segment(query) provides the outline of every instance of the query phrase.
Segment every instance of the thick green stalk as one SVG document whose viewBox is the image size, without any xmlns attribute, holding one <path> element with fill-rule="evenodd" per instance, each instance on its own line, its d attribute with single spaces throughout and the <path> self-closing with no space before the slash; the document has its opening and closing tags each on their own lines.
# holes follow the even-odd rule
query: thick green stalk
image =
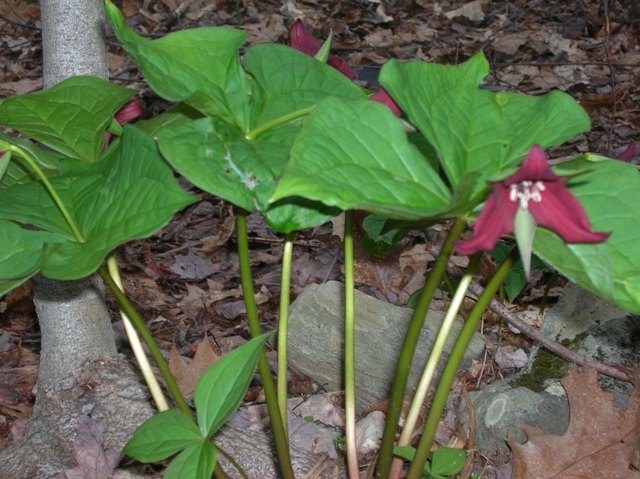
<svg viewBox="0 0 640 479">
<path fill-rule="evenodd" d="M 399 420 L 410 369 L 416 347 L 433 295 L 440 284 L 445 273 L 448 262 L 453 250 L 453 244 L 464 230 L 467 221 L 463 219 L 457 219 L 451 228 L 422 292 L 411 319 L 398 360 L 384 432 L 382 438 L 376 477 L 382 479 L 388 479 L 393 457 L 393 449 Z"/>
<path fill-rule="evenodd" d="M 346 211 L 345 215 L 344 230 L 344 264 L 345 286 L 344 291 L 345 313 L 344 350 L 345 358 L 345 438 L 349 479 L 359 479 L 359 469 L 357 457 L 355 400 L 355 311 L 354 278 L 353 235 L 352 236 L 353 211 Z"/>
<path fill-rule="evenodd" d="M 435 341 L 429 357 L 424 369 L 423 375 L 417 388 L 401 434 L 398 442 L 398 446 L 410 446 L 410 441 L 423 404 L 425 400 L 432 381 L 435 375 L 437 367 L 443 354 L 446 342 L 448 339 L 459 311 L 466 296 L 467 291 L 475 273 L 476 267 L 482 254 L 476 254 L 471 259 L 466 271 L 460 281 L 457 289 L 454 294 Z M 401 467 L 402 461 L 398 459 L 397 464 Z M 395 471 L 395 465 L 391 468 Z"/>
<path fill-rule="evenodd" d="M 284 432 L 288 431 L 287 407 L 288 395 L 287 383 L 288 361 L 288 324 L 290 293 L 290 283 L 293 245 L 292 238 L 292 233 L 287 233 L 284 238 L 281 279 L 281 291 L 279 312 L 278 333 L 278 340 L 277 338 L 278 349 L 277 395 Z"/>
<path fill-rule="evenodd" d="M 147 328 L 144 322 L 128 299 L 113 280 L 109 273 L 104 267 L 99 267 L 98 272 L 116 298 L 119 306 L 120 310 L 124 312 L 150 351 L 151 355 L 162 375 L 170 392 L 180 411 L 181 411 L 195 422 L 195 419 L 189 406 L 183 396 L 160 351 L 153 337 Z"/>
<path fill-rule="evenodd" d="M 432 402 L 419 444 L 408 474 L 407 479 L 420 479 L 433 442 L 434 437 L 451 388 L 464 355 L 476 329 L 491 301 L 501 286 L 505 278 L 518 258 L 518 251 L 515 247 L 509 256 L 498 269 L 473 308 L 458 337 L 443 371 L 439 384 Z"/>
<path fill-rule="evenodd" d="M 258 369 L 262 380 L 265 397 L 267 404 L 273 432 L 277 456 L 283 479 L 295 479 L 290 458 L 287 435 L 284 429 L 277 398 L 276 388 L 264 350 L 258 362 Z M 238 254 L 241 282 L 249 327 L 252 338 L 260 335 L 261 331 L 255 298 L 250 265 L 248 240 L 246 210 L 236 209 L 236 228 L 238 247 Z"/>
<path fill-rule="evenodd" d="M 213 474 L 213 475 L 215 479 L 226 479 L 226 477 L 219 463 L 217 461 L 214 469 Z"/>
</svg>

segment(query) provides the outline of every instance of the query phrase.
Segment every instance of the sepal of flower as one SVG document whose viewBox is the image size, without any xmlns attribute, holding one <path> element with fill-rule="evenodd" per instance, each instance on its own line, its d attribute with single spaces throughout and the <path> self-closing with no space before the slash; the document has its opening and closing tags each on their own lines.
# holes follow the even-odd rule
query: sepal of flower
<svg viewBox="0 0 640 479">
<path fill-rule="evenodd" d="M 473 235 L 471 239 L 458 241 L 453 245 L 459 253 L 468 255 L 493 249 L 501 236 L 514 233 L 514 222 L 518 209 L 528 211 L 534 219 L 536 225 L 545 227 L 555 232 L 567 243 L 598 243 L 606 240 L 610 234 L 605 232 L 593 233 L 586 212 L 578 200 L 566 187 L 564 178 L 556 175 L 550 168 L 544 151 L 538 146 L 533 146 L 518 171 L 501 181 L 490 183 L 492 191 L 473 227 Z"/>
</svg>

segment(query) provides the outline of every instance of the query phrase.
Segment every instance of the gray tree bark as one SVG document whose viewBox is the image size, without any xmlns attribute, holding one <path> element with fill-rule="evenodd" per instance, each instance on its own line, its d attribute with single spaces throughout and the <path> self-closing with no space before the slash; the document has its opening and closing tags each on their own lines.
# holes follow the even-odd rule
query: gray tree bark
<svg viewBox="0 0 640 479">
<path fill-rule="evenodd" d="M 22 441 L 0 453 L 0 479 L 22 479 L 49 478 L 77 464 L 73 454 L 73 441 L 78 418 L 83 415 L 89 415 L 105 427 L 105 446 L 119 452 L 137 426 L 153 413 L 145 387 L 141 385 L 137 374 L 127 360 L 118 357 L 109 314 L 104 299 L 104 287 L 99 277 L 95 276 L 77 281 L 56 281 L 39 276 L 34 279 L 34 299 L 41 329 L 41 353 L 34 411 Z M 103 0 L 41 0 L 41 19 L 43 35 L 44 87 L 49 87 L 71 76 L 92 75 L 108 79 L 104 34 L 105 28 Z"/>
</svg>

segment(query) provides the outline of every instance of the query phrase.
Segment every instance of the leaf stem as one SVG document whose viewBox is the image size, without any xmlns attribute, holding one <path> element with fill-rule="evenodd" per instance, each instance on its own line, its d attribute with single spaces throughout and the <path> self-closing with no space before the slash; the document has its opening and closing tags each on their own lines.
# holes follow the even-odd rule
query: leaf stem
<svg viewBox="0 0 640 479">
<path fill-rule="evenodd" d="M 248 140 L 252 140 L 264 132 L 301 117 L 309 115 L 314 110 L 315 106 L 311 106 L 303 109 L 288 113 L 280 117 L 276 118 L 261 125 L 246 133 L 245 138 Z"/>
<path fill-rule="evenodd" d="M 151 366 L 142 346 L 138 335 L 127 314 L 121 309 L 121 316 L 129 342 L 138 363 L 139 367 L 156 405 L 157 409 L 161 412 L 169 409 L 166 399 L 152 370 Z M 115 256 L 111 253 L 107 259 L 107 267 L 110 275 L 120 290 L 124 291 L 123 286 Z"/>
<path fill-rule="evenodd" d="M 99 267 L 98 272 L 114 295 L 120 308 L 126 315 L 148 348 L 154 361 L 159 369 L 174 400 L 180 411 L 195 422 L 194 416 L 189 406 L 183 396 L 161 353 L 161 352 L 154 339 L 141 318 L 131 303 L 112 278 L 109 273 L 104 267 Z"/>
<path fill-rule="evenodd" d="M 278 347 L 277 395 L 284 430 L 288 432 L 287 404 L 288 398 L 287 382 L 288 376 L 288 324 L 290 293 L 290 284 L 293 246 L 292 233 L 287 233 L 284 238 L 282 263 L 280 305 L 279 310 L 278 333 L 277 343 Z"/>
<path fill-rule="evenodd" d="M 67 210 L 58 194 L 46 176 L 34 160 L 22 149 L 14 145 L 10 145 L 11 151 L 16 153 L 26 161 L 43 183 L 68 225 L 77 242 L 84 244 L 85 240 L 75 222 Z"/>
<path fill-rule="evenodd" d="M 356 428 L 355 393 L 355 305 L 354 282 L 354 256 L 352 231 L 353 227 L 353 210 L 345 211 L 344 232 L 344 279 L 345 283 L 344 292 L 345 316 L 344 348 L 345 360 L 344 386 L 345 390 L 345 436 L 349 479 L 359 479 L 359 467 L 357 457 Z"/>
<path fill-rule="evenodd" d="M 453 251 L 453 244 L 464 230 L 466 226 L 466 220 L 462 218 L 457 218 L 452 226 L 429 276 L 415 309 L 405 336 L 404 343 L 398 359 L 385 427 L 380 448 L 376 477 L 382 479 L 388 479 L 393 458 L 393 449 L 410 368 L 418 340 L 431 302 L 435 291 L 440 284 L 445 273 L 448 261 Z"/>
<path fill-rule="evenodd" d="M 271 422 L 278 461 L 283 479 L 295 479 L 290 458 L 287 434 L 284 429 L 277 398 L 276 389 L 264 349 L 258 363 L 258 368 L 263 384 L 263 388 Z M 246 309 L 247 319 L 252 338 L 261 335 L 261 330 L 255 298 L 250 265 L 247 226 L 247 213 L 244 209 L 236 208 L 236 228 L 238 248 L 238 257 L 242 287 Z"/>
<path fill-rule="evenodd" d="M 481 253 L 472 257 L 465 273 L 461 279 L 457 289 L 454 294 L 435 341 L 415 394 L 398 442 L 398 446 L 409 446 L 420 412 L 425 400 L 444 350 L 445 344 L 448 339 L 455 321 L 475 272 Z M 402 459 L 395 459 L 392 468 L 392 477 L 398 476 L 402 466 Z"/>
<path fill-rule="evenodd" d="M 452 385 L 461 362 L 478 324 L 505 278 L 519 257 L 518 249 L 514 248 L 508 257 L 500 266 L 477 301 L 461 331 L 452 350 L 443 372 L 431 405 L 419 444 L 408 474 L 406 479 L 420 479 L 434 439 L 436 430 Z"/>
</svg>

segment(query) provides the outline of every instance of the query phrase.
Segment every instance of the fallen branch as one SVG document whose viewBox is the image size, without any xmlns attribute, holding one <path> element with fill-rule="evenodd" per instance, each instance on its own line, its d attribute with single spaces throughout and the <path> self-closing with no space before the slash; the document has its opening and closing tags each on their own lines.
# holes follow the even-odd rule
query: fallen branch
<svg viewBox="0 0 640 479">
<path fill-rule="evenodd" d="M 546 349 L 566 360 L 579 365 L 583 365 L 585 360 L 589 366 L 595 368 L 599 373 L 621 380 L 632 382 L 633 375 L 632 371 L 620 366 L 610 366 L 586 358 L 547 337 L 538 330 L 519 318 L 501 303 L 493 299 L 488 308 L 497 314 L 509 324 Z M 484 289 L 477 281 L 473 281 L 468 290 L 477 296 L 481 295 Z"/>
</svg>

